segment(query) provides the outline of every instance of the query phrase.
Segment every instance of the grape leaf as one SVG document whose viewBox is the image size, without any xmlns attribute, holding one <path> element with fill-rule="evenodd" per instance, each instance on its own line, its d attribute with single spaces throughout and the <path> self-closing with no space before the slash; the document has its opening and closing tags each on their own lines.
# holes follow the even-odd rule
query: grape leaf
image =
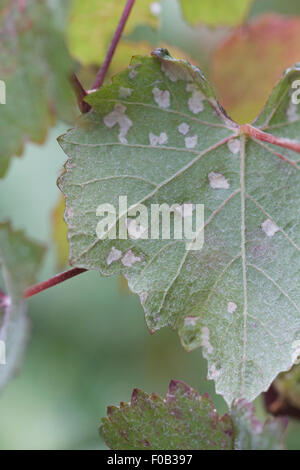
<svg viewBox="0 0 300 470">
<path fill-rule="evenodd" d="M 0 264 L 5 282 L 8 300 L 0 312 L 0 340 L 5 343 L 6 351 L 6 364 L 0 366 L 0 390 L 16 371 L 19 366 L 27 340 L 29 326 L 26 311 L 26 303 L 23 298 L 23 292 L 25 288 L 32 284 L 35 280 L 36 273 L 41 263 L 44 251 L 43 247 L 27 239 L 21 231 L 13 231 L 8 223 L 0 224 Z"/>
<path fill-rule="evenodd" d="M 107 50 L 120 18 L 127 1 L 113 0 L 89 0 L 88 2 L 81 0 L 73 0 L 70 10 L 68 32 L 68 42 L 72 55 L 82 63 L 87 65 L 92 63 L 99 64 L 104 60 Z M 159 2 L 154 2 L 150 0 L 140 0 L 134 5 L 134 9 L 128 20 L 124 33 L 127 35 L 132 32 L 137 25 L 142 24 L 148 24 L 153 27 L 157 27 L 159 14 L 161 7 Z M 126 58 L 131 58 L 131 55 Z"/>
<path fill-rule="evenodd" d="M 0 5 L 0 80 L 5 83 L 6 91 L 6 104 L 0 104 L 0 178 L 5 174 L 11 156 L 22 154 L 24 143 L 28 140 L 38 143 L 42 143 L 46 137 L 47 129 L 54 124 L 56 116 L 63 119 L 70 117 L 70 110 L 72 95 L 69 83 L 69 75 L 71 68 L 71 63 L 66 49 L 61 31 L 56 28 L 52 13 L 45 0 L 38 1 L 28 0 L 19 3 L 14 0 L 8 0 Z"/>
<path fill-rule="evenodd" d="M 231 450 L 235 449 L 252 450 L 260 449 L 273 450 L 282 448 L 281 442 L 284 429 L 281 420 L 271 420 L 263 426 L 254 416 L 253 407 L 244 402 L 240 402 L 235 405 L 233 411 L 233 419 L 226 414 L 220 419 L 208 395 L 200 396 L 197 391 L 179 381 L 171 381 L 168 393 L 163 400 L 156 394 L 149 395 L 138 389 L 134 389 L 130 403 L 121 403 L 119 408 L 115 407 L 108 407 L 108 416 L 103 419 L 100 429 L 100 433 L 107 445 L 114 450 Z"/>
<path fill-rule="evenodd" d="M 220 43 L 213 55 L 211 74 L 211 78 L 222 104 L 232 117 L 239 122 L 249 122 L 254 119 L 265 103 L 272 88 L 287 67 L 291 66 L 300 59 L 300 46 L 299 42 L 300 28 L 300 19 L 271 14 L 267 14 L 254 20 L 248 24 L 246 29 L 242 27 L 233 31 L 224 42 Z"/>
<path fill-rule="evenodd" d="M 251 4 L 254 0 L 228 0 L 225 2 L 222 0 L 180 0 L 184 17 L 192 24 L 195 25 L 203 23 L 212 26 L 224 25 L 229 26 L 234 26 L 243 22 L 249 10 Z"/>
<path fill-rule="evenodd" d="M 112 82 L 87 98 L 94 110 L 79 121 L 77 126 L 58 140 L 69 158 L 59 184 L 66 197 L 65 219 L 68 225 L 70 248 L 70 261 L 74 266 L 101 271 L 102 275 L 124 274 L 132 291 L 140 296 L 149 329 L 153 332 L 167 325 L 178 331 L 185 349 L 189 350 L 202 346 L 204 355 L 208 361 L 208 377 L 215 380 L 217 392 L 223 395 L 228 403 L 240 397 L 251 401 L 270 385 L 279 372 L 290 369 L 293 362 L 293 343 L 300 339 L 299 277 L 300 255 L 299 196 L 300 184 L 297 157 L 289 150 L 280 158 L 272 147 L 240 134 L 240 127 L 229 118 L 217 102 L 210 86 L 200 70 L 186 62 L 173 59 L 165 50 L 157 49 L 153 58 L 134 57 L 129 69 L 116 76 Z M 205 204 L 205 219 L 195 238 L 204 233 L 205 242 L 202 249 L 188 251 L 184 240 L 147 239 L 132 237 L 126 240 L 98 237 L 96 231 L 99 220 L 97 209 L 100 204 L 111 204 L 118 210 L 119 196 L 128 196 L 128 212 L 121 212 L 112 229 L 122 226 L 126 217 L 131 224 L 132 211 L 143 203 L 150 213 L 151 204 L 178 204 L 182 210 L 185 204 Z M 299 132 L 299 119 L 291 101 L 292 81 L 300 77 L 300 68 L 290 69 L 275 89 L 257 124 L 277 135 L 296 139 Z"/>
</svg>

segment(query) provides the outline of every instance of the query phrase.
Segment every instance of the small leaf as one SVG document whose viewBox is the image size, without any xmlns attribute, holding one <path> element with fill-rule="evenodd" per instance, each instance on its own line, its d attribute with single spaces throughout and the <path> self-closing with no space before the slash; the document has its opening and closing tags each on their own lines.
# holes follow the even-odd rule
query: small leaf
<svg viewBox="0 0 300 470">
<path fill-rule="evenodd" d="M 234 119 L 242 123 L 251 122 L 263 107 L 273 86 L 280 78 L 285 69 L 296 63 L 300 58 L 300 45 L 299 41 L 300 29 L 300 19 L 271 14 L 267 14 L 252 21 L 246 28 L 242 27 L 232 32 L 224 42 L 220 43 L 213 56 L 211 76 L 222 104 Z"/>
<path fill-rule="evenodd" d="M 72 95 L 69 83 L 71 64 L 64 42 L 62 33 L 56 28 L 52 13 L 49 9 L 46 0 L 18 2 L 14 0 L 7 0 L 0 8 L 0 52 L 1 56 L 0 67 L 0 80 L 5 84 L 6 92 L 6 104 L 0 104 L 0 178 L 5 174 L 11 156 L 21 154 L 26 141 L 30 140 L 37 143 L 42 143 L 46 136 L 48 128 L 53 125 L 57 116 L 62 119 L 70 117 L 70 110 Z"/>
<path fill-rule="evenodd" d="M 220 420 L 208 395 L 201 398 L 197 391 L 178 381 L 171 381 L 168 393 L 164 399 L 155 394 L 149 395 L 138 389 L 134 389 L 130 403 L 121 403 L 120 408 L 114 407 L 108 407 L 108 417 L 103 419 L 100 432 L 107 445 L 114 450 L 215 450 L 227 450 L 232 449 L 233 441 L 232 423 L 230 418 L 226 415 Z"/>
<path fill-rule="evenodd" d="M 156 394 L 149 395 L 135 388 L 130 403 L 121 403 L 119 408 L 115 407 L 108 407 L 108 417 L 103 418 L 100 433 L 107 445 L 114 450 L 262 450 L 278 450 L 283 448 L 282 443 L 286 422 L 279 419 L 270 419 L 264 425 L 255 418 L 253 406 L 244 401 L 239 401 L 232 410 L 232 418 L 226 414 L 220 419 L 208 395 L 200 396 L 197 391 L 179 381 L 171 381 L 168 393 L 163 400 Z"/>
<path fill-rule="evenodd" d="M 11 229 L 10 224 L 0 224 L 0 268 L 2 268 L 3 277 L 5 282 L 8 300 L 0 313 L 0 340 L 5 343 L 6 351 L 6 364 L 0 366 L 0 389 L 5 385 L 18 368 L 23 354 L 28 334 L 28 321 L 26 313 L 26 303 L 23 299 L 23 293 L 24 289 L 33 283 L 44 253 L 44 248 L 37 244 L 27 239 L 22 232 L 14 231 Z"/>
<path fill-rule="evenodd" d="M 228 26 L 234 26 L 243 22 L 249 10 L 249 8 L 253 0 L 226 0 L 224 3 L 224 0 L 180 0 L 184 17 L 192 24 L 195 25 L 203 23 L 212 26 L 217 26 L 221 25 Z"/>
<path fill-rule="evenodd" d="M 300 186 L 298 155 L 288 149 L 279 154 L 270 146 L 239 134 L 239 126 L 229 118 L 216 100 L 212 89 L 200 70 L 186 62 L 174 59 L 164 50 L 158 49 L 153 58 L 134 57 L 129 69 L 116 76 L 112 82 L 87 98 L 94 110 L 79 121 L 76 127 L 60 138 L 60 143 L 69 158 L 59 184 L 66 197 L 66 221 L 68 225 L 72 265 L 97 270 L 104 275 L 125 274 L 131 290 L 140 296 L 148 327 L 152 332 L 168 325 L 178 331 L 185 349 L 189 350 L 202 346 L 204 355 L 208 361 L 208 377 L 215 380 L 217 392 L 223 395 L 229 404 L 241 397 L 251 401 L 269 386 L 279 372 L 290 369 L 294 361 L 293 343 L 300 339 L 300 288 L 299 284 L 300 244 L 299 198 Z M 205 204 L 205 219 L 195 238 L 204 233 L 204 244 L 202 249 L 188 251 L 184 240 L 168 239 L 148 239 L 129 237 L 125 240 L 98 237 L 96 231 L 99 220 L 96 209 L 103 204 L 111 204 L 118 211 L 120 196 L 128 196 L 128 208 L 112 225 L 112 231 L 120 226 L 131 211 L 143 204 L 151 215 L 152 204 L 195 204 Z M 275 89 L 256 125 L 277 135 L 293 139 L 298 138 L 300 117 L 296 106 L 292 103 L 293 81 L 300 78 L 300 69 L 296 66 L 287 72 Z"/>
</svg>

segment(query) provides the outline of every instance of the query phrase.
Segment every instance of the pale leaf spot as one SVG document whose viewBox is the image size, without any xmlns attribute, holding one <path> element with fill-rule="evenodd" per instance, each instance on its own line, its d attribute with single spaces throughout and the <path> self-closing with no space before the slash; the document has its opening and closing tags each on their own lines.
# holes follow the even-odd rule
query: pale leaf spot
<svg viewBox="0 0 300 470">
<path fill-rule="evenodd" d="M 192 217 L 195 206 L 194 204 L 189 204 L 187 203 L 180 206 L 176 207 L 176 213 L 177 213 L 183 218 L 188 217 Z"/>
<path fill-rule="evenodd" d="M 107 264 L 108 266 L 112 264 L 114 262 L 119 260 L 122 256 L 122 252 L 114 247 L 113 246 L 107 258 Z"/>
<path fill-rule="evenodd" d="M 200 317 L 190 316 L 189 317 L 185 317 L 184 321 L 184 325 L 187 326 L 196 326 L 197 323 Z"/>
<path fill-rule="evenodd" d="M 278 226 L 272 221 L 269 219 L 268 219 L 263 222 L 261 226 L 262 229 L 268 237 L 273 237 L 279 230 Z"/>
<path fill-rule="evenodd" d="M 232 153 L 236 155 L 237 154 L 240 152 L 240 146 L 241 148 L 240 140 L 238 139 L 232 139 L 234 140 L 230 140 L 227 144 L 229 149 Z"/>
<path fill-rule="evenodd" d="M 175 63 L 170 61 L 163 61 L 161 65 L 162 70 L 169 79 L 173 82 L 177 82 L 177 80 L 189 81 L 190 80 L 190 76 L 188 71 L 180 64 Z"/>
<path fill-rule="evenodd" d="M 137 71 L 133 68 L 132 68 L 129 73 L 128 75 L 129 79 L 134 79 L 136 77 L 137 73 Z"/>
<path fill-rule="evenodd" d="M 192 149 L 196 147 L 198 142 L 198 137 L 197 135 L 193 135 L 195 136 L 187 137 L 185 139 L 185 147 L 188 149 Z"/>
<path fill-rule="evenodd" d="M 209 354 L 211 354 L 213 352 L 213 348 L 210 342 L 210 333 L 208 327 L 203 327 L 201 331 L 201 346 L 207 350 L 205 351 Z"/>
<path fill-rule="evenodd" d="M 221 174 L 213 172 L 210 172 L 208 176 L 210 183 L 210 187 L 211 185 L 212 189 L 229 189 L 230 186 L 226 178 Z"/>
<path fill-rule="evenodd" d="M 217 369 L 216 365 L 214 364 L 212 364 L 208 371 L 208 375 L 209 379 L 216 380 L 220 375 L 221 371 Z"/>
<path fill-rule="evenodd" d="M 119 98 L 124 99 L 128 98 L 132 93 L 133 91 L 132 89 L 124 87 L 120 87 L 119 90 Z"/>
<path fill-rule="evenodd" d="M 130 251 L 126 252 L 121 261 L 124 266 L 126 267 L 130 267 L 136 263 L 141 261 L 141 258 L 134 255 L 134 254 L 131 249 Z"/>
<path fill-rule="evenodd" d="M 163 132 L 158 136 L 157 136 L 151 132 L 149 134 L 149 140 L 151 145 L 154 146 L 159 145 L 163 145 L 167 143 L 168 141 L 168 137 L 166 133 L 164 132 Z"/>
<path fill-rule="evenodd" d="M 182 123 L 178 126 L 178 130 L 180 134 L 185 135 L 189 132 L 190 128 L 188 124 L 184 123 Z"/>
<path fill-rule="evenodd" d="M 235 303 L 231 301 L 229 303 L 228 301 L 227 308 L 228 313 L 234 314 L 233 313 L 236 311 L 237 307 L 236 303 Z"/>
<path fill-rule="evenodd" d="M 152 91 L 154 98 L 155 102 L 160 106 L 158 107 L 167 108 L 170 106 L 170 94 L 168 90 L 160 90 L 159 88 L 155 87 Z"/>
<path fill-rule="evenodd" d="M 197 114 L 203 111 L 204 110 L 204 106 L 203 101 L 205 100 L 205 96 L 203 94 L 198 88 L 196 85 L 192 84 L 188 84 L 186 88 L 187 91 L 192 93 L 192 95 L 188 100 L 188 106 L 191 112 L 195 114 Z"/>
<path fill-rule="evenodd" d="M 132 122 L 125 113 L 127 108 L 118 102 L 115 106 L 113 111 L 104 117 L 104 122 L 107 127 L 110 128 L 114 127 L 117 123 L 120 127 L 120 132 L 118 138 L 121 143 L 127 144 L 126 136 L 130 128 L 133 124 Z"/>
<path fill-rule="evenodd" d="M 71 163 L 67 162 L 67 167 L 68 169 L 72 169 L 77 168 L 77 164 L 75 163 Z"/>
<path fill-rule="evenodd" d="M 129 235 L 131 239 L 138 239 L 140 238 L 147 232 L 148 228 L 146 228 L 139 224 L 136 220 L 128 218 L 127 218 L 125 223 L 126 223 L 127 230 Z"/>
</svg>

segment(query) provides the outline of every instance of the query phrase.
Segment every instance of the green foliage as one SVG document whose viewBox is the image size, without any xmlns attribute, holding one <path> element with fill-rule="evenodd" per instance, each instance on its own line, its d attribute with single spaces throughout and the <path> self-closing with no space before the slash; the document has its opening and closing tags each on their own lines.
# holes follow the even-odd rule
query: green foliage
<svg viewBox="0 0 300 470">
<path fill-rule="evenodd" d="M 282 448 L 281 442 L 284 429 L 283 423 L 279 420 L 269 420 L 263 426 L 254 416 L 253 407 L 245 402 L 237 402 L 232 411 L 232 418 L 226 414 L 220 419 L 208 395 L 201 397 L 197 391 L 178 381 L 171 381 L 168 393 L 164 399 L 155 394 L 150 395 L 137 389 L 133 391 L 131 403 L 121 403 L 119 408 L 115 407 L 108 407 L 108 416 L 101 421 L 100 433 L 109 447 L 115 450 L 232 450 L 278 450 Z"/>
<path fill-rule="evenodd" d="M 87 2 L 84 0 L 73 0 L 70 11 L 68 33 L 68 41 L 70 49 L 73 55 L 84 64 L 88 64 L 92 63 L 101 64 L 105 57 L 109 45 L 126 2 L 118 0 L 90 0 Z M 130 17 L 126 26 L 125 34 L 130 34 L 138 24 L 148 24 L 155 28 L 158 22 L 157 15 L 151 11 L 151 6 L 154 2 L 150 0 L 138 0 L 135 5 L 134 12 Z M 132 53 L 132 46 L 128 45 L 129 53 Z M 126 55 L 126 49 L 122 52 Z"/>
<path fill-rule="evenodd" d="M 198 1 L 184 0 L 180 0 L 182 8 L 183 14 L 190 23 L 194 25 L 202 23 L 212 26 L 224 25 L 229 26 L 234 26 L 241 23 L 245 18 L 248 12 L 250 6 L 253 0 L 204 0 Z"/>
<path fill-rule="evenodd" d="M 0 105 L 0 178 L 5 174 L 11 156 L 21 154 L 26 141 L 30 140 L 37 143 L 42 143 L 45 139 L 49 126 L 53 125 L 57 116 L 61 119 L 67 119 L 72 115 L 71 108 L 71 92 L 69 84 L 69 77 L 71 69 L 71 61 L 68 54 L 61 31 L 56 26 L 54 17 L 45 0 L 38 1 L 29 0 L 17 6 L 15 0 L 7 0 L 0 8 L 0 36 L 1 46 L 0 79 L 4 81 L 6 86 L 6 105 Z"/>
<path fill-rule="evenodd" d="M 37 244 L 27 239 L 22 232 L 17 232 L 12 230 L 9 224 L 0 224 L 0 265 L 5 283 L 8 299 L 5 305 L 0 310 L 0 340 L 5 342 L 6 348 L 6 364 L 0 366 L 0 389 L 4 386 L 17 369 L 21 360 L 25 345 L 28 333 L 28 321 L 26 311 L 26 303 L 23 298 L 23 293 L 24 289 L 34 282 L 36 273 L 40 265 L 44 252 L 44 248 Z"/>
<path fill-rule="evenodd" d="M 186 349 L 190 350 L 201 346 L 208 361 L 208 377 L 215 380 L 217 392 L 223 395 L 228 403 L 241 396 L 250 401 L 266 389 L 279 372 L 289 369 L 293 362 L 293 343 L 300 334 L 298 270 L 299 266 L 299 219 L 298 214 L 299 168 L 294 162 L 298 158 L 289 151 L 284 152 L 293 162 L 281 161 L 271 147 L 249 138 L 238 136 L 238 126 L 228 118 L 217 102 L 210 86 L 199 70 L 185 62 L 173 59 L 163 50 L 157 50 L 154 58 L 135 58 L 128 70 L 116 76 L 112 84 L 87 97 L 94 111 L 79 121 L 78 126 L 60 138 L 60 143 L 69 157 L 65 173 L 60 180 L 60 186 L 66 196 L 66 220 L 68 225 L 72 265 L 98 270 L 105 275 L 121 273 L 127 277 L 130 289 L 140 296 L 149 329 L 155 331 L 168 325 L 177 330 Z M 141 203 L 149 208 L 152 203 L 205 204 L 204 245 L 201 250 L 189 251 L 181 240 L 147 240 L 141 239 L 115 240 L 96 238 L 97 208 L 101 203 L 110 203 L 117 207 L 119 195 L 128 195 L 128 206 L 131 210 Z M 295 139 L 299 130 L 299 122 L 295 117 L 290 95 L 291 81 L 300 76 L 299 68 L 295 67 L 287 73 L 275 90 L 257 123 L 275 134 Z M 120 214 L 117 226 L 123 223 L 128 214 Z M 182 123 L 186 123 L 184 136 L 179 130 Z M 111 262 L 111 255 L 119 252 L 118 258 Z M 282 187 L 287 197 L 282 198 Z"/>
</svg>

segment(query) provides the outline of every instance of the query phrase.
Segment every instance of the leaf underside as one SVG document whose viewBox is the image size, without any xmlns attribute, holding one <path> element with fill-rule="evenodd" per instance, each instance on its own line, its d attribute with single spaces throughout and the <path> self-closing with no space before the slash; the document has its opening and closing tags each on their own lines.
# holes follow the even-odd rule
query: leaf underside
<svg viewBox="0 0 300 470">
<path fill-rule="evenodd" d="M 107 445 L 114 450 L 258 450 L 278 450 L 282 448 L 281 442 L 284 429 L 283 423 L 279 420 L 269 420 L 263 425 L 255 418 L 253 407 L 242 400 L 233 407 L 232 417 L 225 415 L 220 419 L 209 396 L 205 395 L 201 397 L 196 390 L 179 381 L 171 381 L 167 395 L 163 399 L 155 394 L 150 395 L 138 389 L 134 389 L 130 403 L 121 403 L 119 407 L 109 407 L 107 417 L 103 418 L 100 429 L 100 433 Z"/>
<path fill-rule="evenodd" d="M 140 296 L 148 327 L 152 332 L 168 325 L 178 331 L 184 347 L 189 350 L 202 346 L 204 355 L 208 361 L 208 377 L 215 380 L 217 392 L 223 395 L 229 404 L 240 396 L 250 401 L 267 388 L 278 373 L 291 367 L 294 359 L 293 343 L 300 339 L 300 294 L 299 281 L 300 267 L 299 178 L 298 155 L 291 151 L 275 148 L 238 134 L 240 128 L 225 113 L 218 103 L 210 86 L 200 70 L 186 62 L 173 59 L 166 50 L 158 49 L 152 58 L 135 57 L 128 69 L 116 76 L 112 82 L 87 98 L 94 110 L 80 119 L 76 127 L 60 138 L 59 142 L 69 158 L 59 184 L 66 197 L 65 218 L 69 228 L 70 261 L 75 266 L 101 271 L 103 275 L 124 274 L 132 291 Z M 118 208 L 119 195 L 128 195 L 128 207 L 136 208 L 139 202 L 150 208 L 150 204 L 205 204 L 205 222 L 199 233 L 204 231 L 204 247 L 197 251 L 188 251 L 183 240 L 146 240 L 142 239 L 114 240 L 96 238 L 96 229 L 99 219 L 95 213 L 100 204 L 109 203 Z M 296 66 L 287 72 L 274 91 L 255 125 L 275 135 L 297 140 L 300 119 L 296 105 L 291 104 L 292 81 L 300 77 L 300 69 Z"/>
</svg>

